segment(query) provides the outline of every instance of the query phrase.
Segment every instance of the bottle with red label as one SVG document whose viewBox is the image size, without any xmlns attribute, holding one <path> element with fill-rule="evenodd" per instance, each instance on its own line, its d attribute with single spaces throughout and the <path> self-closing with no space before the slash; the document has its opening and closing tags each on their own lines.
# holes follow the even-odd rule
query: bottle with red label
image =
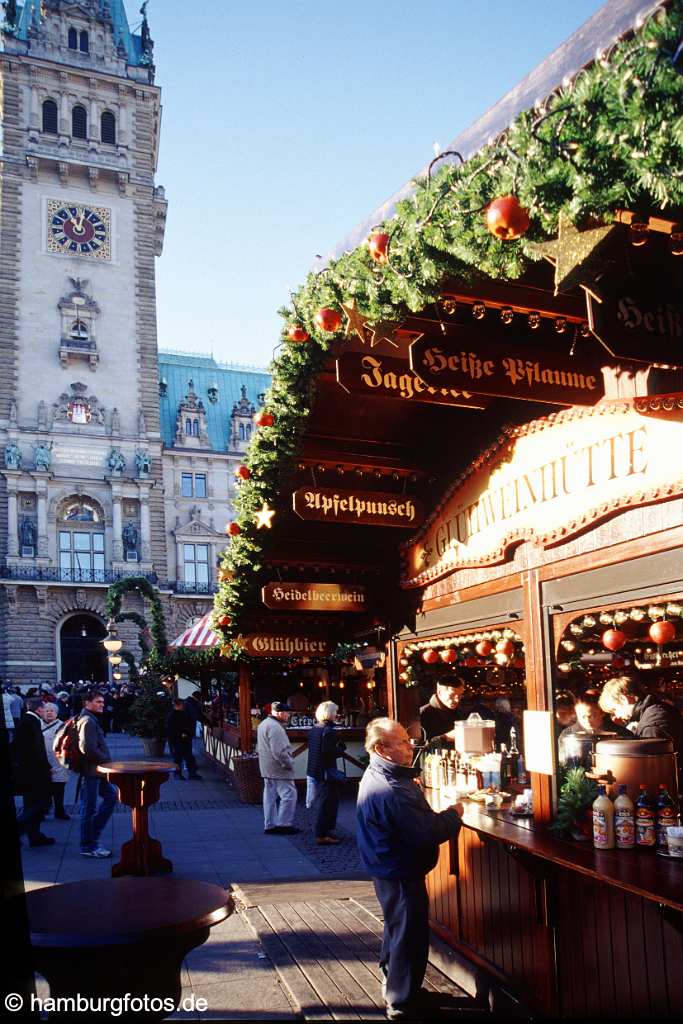
<svg viewBox="0 0 683 1024">
<path fill-rule="evenodd" d="M 656 845 L 656 806 L 654 801 L 650 798 L 645 784 L 640 784 L 640 794 L 636 803 L 636 843 L 639 849 L 654 849 Z"/>
<path fill-rule="evenodd" d="M 675 802 L 670 795 L 665 784 L 660 784 L 657 805 L 656 834 L 657 846 L 666 850 L 668 846 L 667 830 L 669 826 L 674 826 L 677 822 L 677 810 Z"/>
</svg>

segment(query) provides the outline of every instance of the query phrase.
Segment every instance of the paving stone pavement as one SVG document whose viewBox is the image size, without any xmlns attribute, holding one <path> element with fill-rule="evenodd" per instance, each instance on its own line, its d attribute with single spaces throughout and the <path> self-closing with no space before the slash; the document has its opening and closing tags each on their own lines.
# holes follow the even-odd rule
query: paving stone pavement
<svg viewBox="0 0 683 1024">
<path fill-rule="evenodd" d="M 337 833 L 343 842 L 333 847 L 317 847 L 314 834 L 314 810 L 307 812 L 302 799 L 297 810 L 296 824 L 303 830 L 296 836 L 264 836 L 261 806 L 243 805 L 223 775 L 199 756 L 200 781 L 170 779 L 162 786 L 160 802 L 150 810 L 150 834 L 161 841 L 164 854 L 174 863 L 173 877 L 202 880 L 226 886 L 251 882 L 278 884 L 293 879 L 364 878 L 355 843 L 353 798 L 349 795 L 341 804 Z M 172 1019 L 286 1020 L 299 1019 L 275 970 L 240 914 L 236 913 L 211 930 L 209 941 L 189 954 L 183 966 L 183 997 L 207 998 L 208 1009 L 200 1013 L 178 1012 Z M 53 847 L 21 849 L 26 890 L 57 883 L 110 877 L 111 861 L 81 858 L 78 807 L 74 804 L 76 779 L 68 782 L 65 803 L 72 816 L 69 821 L 45 820 L 42 831 L 58 840 Z M 123 843 L 131 837 L 130 809 L 119 804 L 99 841 L 116 855 Z M 114 760 L 130 760 L 144 757 L 139 739 L 125 735 L 109 735 L 108 741 Z"/>
</svg>

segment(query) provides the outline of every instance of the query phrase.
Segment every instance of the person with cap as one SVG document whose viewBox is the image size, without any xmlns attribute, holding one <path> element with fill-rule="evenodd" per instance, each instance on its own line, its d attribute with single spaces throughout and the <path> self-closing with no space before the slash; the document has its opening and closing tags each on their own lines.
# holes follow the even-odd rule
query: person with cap
<svg viewBox="0 0 683 1024">
<path fill-rule="evenodd" d="M 256 747 L 259 760 L 259 770 L 264 782 L 263 800 L 264 818 L 264 833 L 293 835 L 301 831 L 293 825 L 297 801 L 297 792 L 294 780 L 294 762 L 293 749 L 289 741 L 284 725 L 288 722 L 291 709 L 285 702 L 273 701 L 268 715 L 258 726 Z"/>
</svg>

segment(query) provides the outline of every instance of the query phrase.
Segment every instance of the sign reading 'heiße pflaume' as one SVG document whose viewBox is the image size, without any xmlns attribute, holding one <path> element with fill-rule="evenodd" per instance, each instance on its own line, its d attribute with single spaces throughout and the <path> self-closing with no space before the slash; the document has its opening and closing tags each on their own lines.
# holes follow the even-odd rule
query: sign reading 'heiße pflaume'
<svg viewBox="0 0 683 1024">
<path fill-rule="evenodd" d="M 320 656 L 328 653 L 329 645 L 327 640 L 320 638 L 308 636 L 299 636 L 283 634 L 249 634 L 241 638 L 241 644 L 245 652 L 252 656 L 265 657 Z"/>
<path fill-rule="evenodd" d="M 511 339 L 509 343 L 485 341 L 478 332 L 459 327 L 455 336 L 438 339 L 423 336 L 411 344 L 409 351 L 410 365 L 419 378 L 430 386 L 465 389 L 472 393 L 544 402 L 561 405 L 594 405 L 605 395 L 601 366 L 609 361 L 609 357 L 564 354 L 540 349 L 524 348 Z"/>
<path fill-rule="evenodd" d="M 262 587 L 262 600 L 267 607 L 273 609 L 286 609 L 306 611 L 343 612 L 364 611 L 367 607 L 367 593 L 365 587 L 331 583 L 297 582 L 271 582 Z"/>
<path fill-rule="evenodd" d="M 424 517 L 423 505 L 417 499 L 403 495 L 369 491 L 361 492 L 322 488 L 301 488 L 293 493 L 293 509 L 303 520 L 316 520 L 349 524 L 411 528 L 419 525 Z"/>
</svg>

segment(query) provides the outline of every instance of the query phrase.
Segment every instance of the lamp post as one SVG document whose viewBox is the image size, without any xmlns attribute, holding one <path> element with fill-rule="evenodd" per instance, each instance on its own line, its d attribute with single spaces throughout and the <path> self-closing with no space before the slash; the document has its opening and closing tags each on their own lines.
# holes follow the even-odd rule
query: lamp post
<svg viewBox="0 0 683 1024">
<path fill-rule="evenodd" d="M 101 642 L 105 650 L 108 654 L 110 664 L 117 665 L 121 663 L 121 657 L 117 655 L 123 645 L 123 641 L 118 638 L 116 627 L 114 620 L 110 619 L 107 624 L 107 633 Z M 118 661 L 113 661 L 112 656 L 118 657 Z"/>
</svg>

